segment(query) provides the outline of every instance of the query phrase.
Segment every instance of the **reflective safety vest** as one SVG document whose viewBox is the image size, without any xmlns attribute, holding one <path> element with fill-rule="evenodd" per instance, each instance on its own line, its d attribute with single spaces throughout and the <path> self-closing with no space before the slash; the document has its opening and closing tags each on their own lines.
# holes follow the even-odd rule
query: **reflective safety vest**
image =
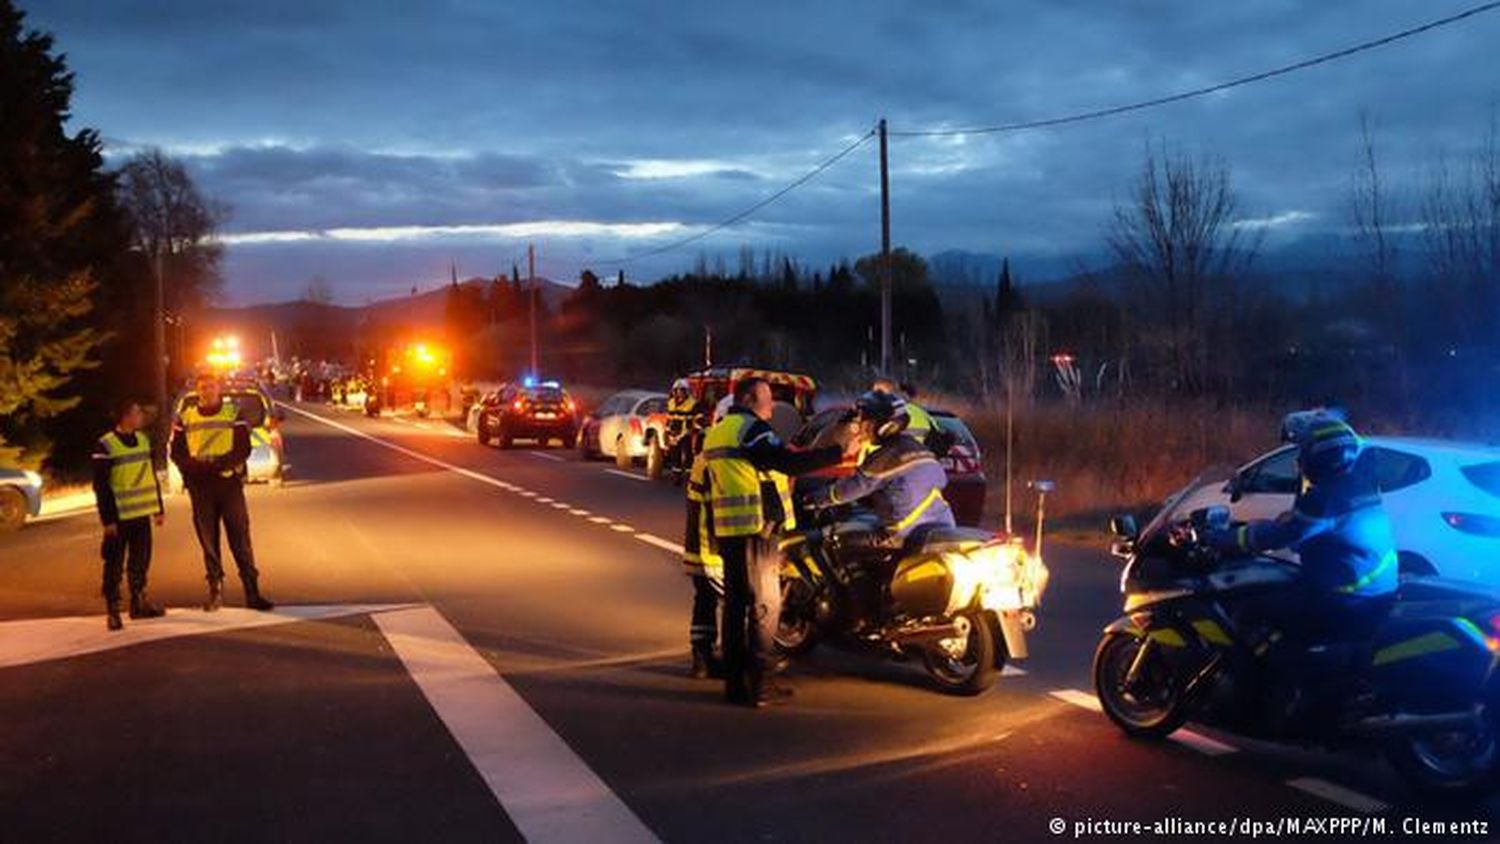
<svg viewBox="0 0 1500 844">
<path fill-rule="evenodd" d="M 710 495 L 707 460 L 700 454 L 693 461 L 686 484 L 686 521 L 683 544 L 683 561 L 686 573 L 692 576 L 705 576 L 713 578 L 722 578 L 723 561 L 716 550 L 709 520 L 710 509 L 707 505 Z"/>
<path fill-rule="evenodd" d="M 926 410 L 914 402 L 907 401 L 905 406 L 909 421 L 905 433 L 924 443 L 929 435 L 936 427 L 934 420 Z"/>
<path fill-rule="evenodd" d="M 227 399 L 222 401 L 219 410 L 211 415 L 202 413 L 196 406 L 185 408 L 180 415 L 189 455 L 198 460 L 209 461 L 229 453 L 233 446 L 233 429 L 238 419 L 238 409 Z M 225 469 L 220 472 L 221 477 L 230 477 L 235 474 L 233 469 Z"/>
<path fill-rule="evenodd" d="M 713 535 L 719 538 L 760 534 L 767 526 L 763 490 L 769 488 L 778 496 L 783 518 L 781 529 L 795 529 L 795 521 L 789 479 L 783 473 L 757 470 L 746 457 L 744 438 L 758 419 L 748 413 L 730 412 L 706 434 L 702 454 L 706 460 L 710 486 L 710 502 Z"/>
<path fill-rule="evenodd" d="M 115 501 L 118 519 L 122 521 L 161 513 L 156 480 L 151 463 L 151 449 L 149 439 L 144 432 L 137 432 L 135 446 L 127 445 L 113 430 L 101 437 L 99 444 L 110 459 L 109 485 Z"/>
</svg>

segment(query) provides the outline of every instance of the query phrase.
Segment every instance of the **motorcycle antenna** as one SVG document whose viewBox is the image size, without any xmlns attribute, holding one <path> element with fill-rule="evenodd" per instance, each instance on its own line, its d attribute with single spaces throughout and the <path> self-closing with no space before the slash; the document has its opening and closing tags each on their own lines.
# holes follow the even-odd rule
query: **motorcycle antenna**
<svg viewBox="0 0 1500 844">
<path fill-rule="evenodd" d="M 1013 390 L 1013 381 L 1008 372 L 1006 378 L 1006 447 L 1004 489 L 1004 530 L 1007 536 L 1013 535 L 1012 498 L 1013 433 L 1013 417 L 1014 413 Z"/>
</svg>

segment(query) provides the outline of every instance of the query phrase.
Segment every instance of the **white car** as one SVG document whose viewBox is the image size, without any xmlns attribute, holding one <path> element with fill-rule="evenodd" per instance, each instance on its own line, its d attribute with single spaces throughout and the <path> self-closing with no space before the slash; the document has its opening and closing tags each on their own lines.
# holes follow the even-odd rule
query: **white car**
<svg viewBox="0 0 1500 844">
<path fill-rule="evenodd" d="M 1411 438 L 1367 437 L 1365 459 L 1373 460 L 1384 504 L 1393 526 L 1403 576 L 1440 575 L 1500 588 L 1500 448 L 1478 444 Z M 1195 509 L 1217 505 L 1228 505 L 1236 522 L 1272 518 L 1291 507 L 1299 481 L 1295 446 L 1288 445 L 1267 453 L 1236 471 L 1227 481 L 1198 481 L 1168 499 L 1154 523 L 1185 518 Z"/>
<path fill-rule="evenodd" d="M 623 468 L 633 465 L 636 459 L 643 459 L 647 454 L 650 438 L 662 436 L 660 428 L 666 410 L 667 396 L 663 393 L 638 390 L 628 390 L 613 395 L 592 412 L 580 427 L 578 438 L 579 448 L 585 457 L 612 458 Z"/>
</svg>

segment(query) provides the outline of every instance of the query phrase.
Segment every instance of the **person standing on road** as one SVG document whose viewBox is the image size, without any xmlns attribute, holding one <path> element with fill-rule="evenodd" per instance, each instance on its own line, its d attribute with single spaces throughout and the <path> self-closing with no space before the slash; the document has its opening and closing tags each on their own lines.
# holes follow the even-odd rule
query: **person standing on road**
<svg viewBox="0 0 1500 844">
<path fill-rule="evenodd" d="M 837 447 L 797 453 L 786 448 L 769 424 L 775 405 L 768 381 L 751 376 L 735 386 L 732 406 L 706 436 L 702 454 L 707 463 L 711 531 L 716 548 L 723 561 L 725 582 L 724 669 L 728 702 L 757 707 L 787 700 L 792 692 L 769 681 L 781 606 L 779 537 L 786 530 L 796 528 L 788 477 L 839 463 L 844 449 Z"/>
<path fill-rule="evenodd" d="M 143 429 L 144 415 L 138 401 L 127 400 L 118 405 L 113 428 L 99 439 L 96 452 L 92 456 L 94 494 L 104 533 L 101 551 L 103 562 L 103 593 L 106 603 L 108 630 L 122 630 L 120 584 L 128 565 L 130 598 L 129 614 L 132 619 L 161 617 L 165 611 L 146 596 L 146 587 L 152 552 L 153 524 L 162 525 L 164 511 L 158 478 L 153 469 L 151 443 Z"/>
<path fill-rule="evenodd" d="M 251 444 L 249 427 L 232 402 L 224 400 L 217 376 L 205 373 L 196 380 L 196 402 L 189 401 L 174 424 L 170 458 L 178 466 L 191 500 L 195 529 L 204 557 L 208 588 L 204 610 L 213 612 L 222 606 L 222 583 L 224 576 L 220 543 L 220 527 L 222 523 L 244 590 L 246 607 L 267 612 L 275 605 L 261 594 L 250 534 L 249 518 L 243 487 Z"/>
<path fill-rule="evenodd" d="M 683 543 L 683 560 L 685 572 L 693 582 L 694 596 L 690 625 L 690 642 L 693 660 L 690 676 L 695 679 L 723 678 L 723 666 L 715 652 L 719 645 L 719 616 L 724 594 L 724 573 L 723 562 L 716 550 L 708 519 L 709 484 L 706 459 L 700 454 L 693 460 L 686 484 L 686 520 Z"/>
</svg>

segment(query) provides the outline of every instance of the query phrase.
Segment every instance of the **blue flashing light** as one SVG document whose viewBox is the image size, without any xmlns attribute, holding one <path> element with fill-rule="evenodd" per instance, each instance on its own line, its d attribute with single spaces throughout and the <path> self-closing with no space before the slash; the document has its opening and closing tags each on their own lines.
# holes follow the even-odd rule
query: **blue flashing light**
<svg viewBox="0 0 1500 844">
<path fill-rule="evenodd" d="M 528 388 L 535 387 L 537 383 L 537 378 L 533 375 L 528 375 L 523 378 L 523 386 Z"/>
</svg>

